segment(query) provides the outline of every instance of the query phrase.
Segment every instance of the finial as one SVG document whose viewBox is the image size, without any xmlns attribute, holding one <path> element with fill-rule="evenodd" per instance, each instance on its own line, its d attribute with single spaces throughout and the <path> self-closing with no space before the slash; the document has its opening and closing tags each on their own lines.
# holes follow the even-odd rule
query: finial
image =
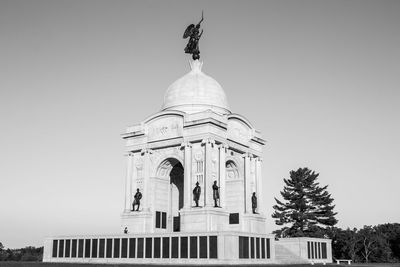
<svg viewBox="0 0 400 267">
<path fill-rule="evenodd" d="M 204 20 L 203 15 L 203 10 L 202 13 L 202 17 L 198 24 L 197 25 L 191 24 L 187 27 L 184 33 L 183 38 L 185 39 L 189 37 L 189 41 L 187 45 L 184 49 L 185 53 L 192 54 L 192 56 L 193 60 L 197 60 L 200 59 L 199 42 L 200 38 L 203 33 L 202 29 L 200 33 L 200 25 L 203 20 Z"/>
<path fill-rule="evenodd" d="M 190 63 L 191 71 L 194 72 L 201 72 L 202 67 L 203 63 L 202 61 L 198 60 L 190 60 L 189 63 Z"/>
</svg>

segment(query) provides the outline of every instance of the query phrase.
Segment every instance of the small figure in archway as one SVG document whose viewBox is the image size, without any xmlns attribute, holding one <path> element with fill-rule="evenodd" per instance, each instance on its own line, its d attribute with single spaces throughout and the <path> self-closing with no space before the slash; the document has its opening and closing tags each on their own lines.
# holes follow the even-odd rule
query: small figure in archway
<svg viewBox="0 0 400 267">
<path fill-rule="evenodd" d="M 219 207 L 218 202 L 218 201 L 220 197 L 219 192 L 219 187 L 217 185 L 217 181 L 214 181 L 214 183 L 212 187 L 213 191 L 214 207 Z"/>
<path fill-rule="evenodd" d="M 201 191 L 201 187 L 199 186 L 199 182 L 196 182 L 196 186 L 193 190 L 193 200 L 195 201 L 196 205 L 196 207 L 199 207 L 199 202 L 198 204 L 200 197 Z"/>
<path fill-rule="evenodd" d="M 125 233 L 123 234 L 128 234 L 128 228 L 126 226 L 123 232 Z"/>
<path fill-rule="evenodd" d="M 139 211 L 140 203 L 141 197 L 142 199 L 142 194 L 139 190 L 139 188 L 137 188 L 137 191 L 135 195 L 134 194 L 133 209 L 132 211 L 135 211 L 135 205 L 137 205 L 137 207 L 136 211 Z"/>
<path fill-rule="evenodd" d="M 253 214 L 257 214 L 256 210 L 257 208 L 257 197 L 255 192 L 253 192 L 253 194 L 251 198 L 252 206 L 252 210 Z"/>
</svg>

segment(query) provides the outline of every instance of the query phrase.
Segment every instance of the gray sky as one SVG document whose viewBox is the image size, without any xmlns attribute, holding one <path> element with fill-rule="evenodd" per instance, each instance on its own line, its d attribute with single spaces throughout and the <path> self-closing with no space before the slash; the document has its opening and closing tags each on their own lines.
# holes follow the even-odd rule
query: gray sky
<svg viewBox="0 0 400 267">
<path fill-rule="evenodd" d="M 189 71 L 189 56 L 182 53 L 187 41 L 181 38 L 187 24 L 198 22 L 203 9 L 205 14 L 204 31 L 200 45 L 203 71 L 217 80 L 224 87 L 232 111 L 248 118 L 268 142 L 264 150 L 263 173 L 265 206 L 270 231 L 276 228 L 271 217 L 273 199 L 283 187 L 283 178 L 287 178 L 290 170 L 306 166 L 320 173 L 319 183 L 329 185 L 328 190 L 335 199 L 339 227 L 359 227 L 390 222 L 400 222 L 400 178 L 398 174 L 400 159 L 400 91 L 400 1 L 100 1 L 0 0 L 0 240 L 6 247 L 41 246 L 45 236 L 61 234 L 108 233 L 119 232 L 120 214 L 123 209 L 125 164 L 123 155 L 124 143 L 120 136 L 126 126 L 140 122 L 160 109 L 166 89 L 175 80 Z"/>
</svg>

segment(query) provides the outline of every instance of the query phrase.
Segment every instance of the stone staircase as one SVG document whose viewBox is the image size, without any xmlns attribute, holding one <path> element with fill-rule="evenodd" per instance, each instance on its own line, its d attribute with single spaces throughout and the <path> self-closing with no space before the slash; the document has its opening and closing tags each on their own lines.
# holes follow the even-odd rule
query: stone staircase
<svg viewBox="0 0 400 267">
<path fill-rule="evenodd" d="M 275 259 L 276 263 L 281 264 L 292 264 L 309 263 L 309 261 L 300 257 L 299 255 L 291 251 L 283 245 L 278 243 L 280 242 L 278 240 L 275 244 Z"/>
</svg>

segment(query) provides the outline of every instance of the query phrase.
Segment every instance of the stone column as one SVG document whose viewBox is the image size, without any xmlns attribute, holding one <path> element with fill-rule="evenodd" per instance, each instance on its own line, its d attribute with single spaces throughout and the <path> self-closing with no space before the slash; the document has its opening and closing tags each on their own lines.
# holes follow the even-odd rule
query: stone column
<svg viewBox="0 0 400 267">
<path fill-rule="evenodd" d="M 184 208 L 187 209 L 191 208 L 192 204 L 192 188 L 194 188 L 194 185 L 192 185 L 192 175 L 191 177 L 192 171 L 192 146 L 190 142 L 185 142 L 180 146 L 184 148 Z"/>
<path fill-rule="evenodd" d="M 223 143 L 219 145 L 219 172 L 220 180 L 220 205 L 222 208 L 226 208 L 226 150 L 228 147 L 228 145 Z"/>
<path fill-rule="evenodd" d="M 144 211 L 149 211 L 150 207 L 149 202 L 151 199 L 149 187 L 150 177 L 150 154 L 152 154 L 152 150 L 150 149 L 143 149 L 141 153 L 144 155 L 143 172 L 143 190 L 141 204 L 143 212 Z"/>
<path fill-rule="evenodd" d="M 134 170 L 134 158 L 133 153 L 128 153 L 127 156 L 127 170 L 126 174 L 125 191 L 125 212 L 127 212 L 131 210 L 132 208 L 132 181 Z"/>
<path fill-rule="evenodd" d="M 261 174 L 262 166 L 261 168 L 262 162 L 262 158 L 258 157 L 255 159 L 256 165 L 256 186 L 257 204 L 257 211 L 258 213 L 262 213 L 262 202 L 263 204 L 262 197 L 262 172 Z"/>
<path fill-rule="evenodd" d="M 251 160 L 252 156 L 248 153 L 245 153 L 244 156 L 244 169 L 245 188 L 244 192 L 245 204 L 245 213 L 250 213 L 252 212 L 251 203 L 251 183 L 250 185 L 251 179 Z"/>
<path fill-rule="evenodd" d="M 213 183 L 212 176 L 212 149 L 214 144 L 215 146 L 215 142 L 213 139 L 209 138 L 204 140 L 201 142 L 205 144 L 205 171 L 204 196 L 205 206 L 212 207 L 214 206 L 213 193 L 212 187 Z"/>
</svg>

